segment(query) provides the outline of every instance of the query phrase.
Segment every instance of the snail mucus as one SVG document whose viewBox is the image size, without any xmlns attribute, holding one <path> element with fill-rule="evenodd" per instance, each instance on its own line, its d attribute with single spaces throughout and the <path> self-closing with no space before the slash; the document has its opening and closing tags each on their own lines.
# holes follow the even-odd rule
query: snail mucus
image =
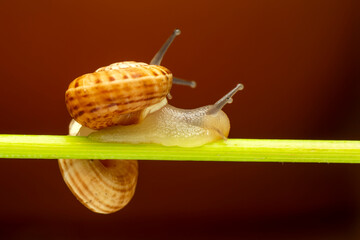
<svg viewBox="0 0 360 240">
<path fill-rule="evenodd" d="M 67 108 L 72 118 L 69 128 L 69 135 L 76 136 L 86 136 L 93 141 L 128 143 L 155 143 L 170 146 L 194 147 L 218 140 L 227 138 L 230 128 L 230 123 L 226 114 L 221 110 L 224 105 L 232 102 L 232 97 L 237 91 L 242 89 L 243 85 L 239 84 L 222 98 L 214 104 L 194 109 L 181 109 L 167 104 L 167 98 L 173 83 L 195 87 L 195 82 L 186 81 L 178 78 L 174 78 L 168 69 L 159 65 L 166 51 L 176 36 L 180 34 L 180 30 L 175 30 L 151 61 L 149 65 L 145 63 L 129 61 L 116 63 L 100 68 L 93 73 L 85 74 L 71 82 L 65 94 L 65 100 Z M 109 160 L 59 159 L 59 165 L 64 181 L 79 201 L 93 212 L 105 214 L 116 212 L 124 207 L 130 201 L 134 194 L 137 182 L 138 172 L 138 164 L 136 160 Z"/>
</svg>

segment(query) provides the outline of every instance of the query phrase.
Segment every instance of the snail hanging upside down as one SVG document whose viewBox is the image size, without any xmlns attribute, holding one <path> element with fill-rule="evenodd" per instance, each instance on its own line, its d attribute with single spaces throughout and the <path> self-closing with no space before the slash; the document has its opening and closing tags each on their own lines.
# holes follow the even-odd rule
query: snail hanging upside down
<svg viewBox="0 0 360 240">
<path fill-rule="evenodd" d="M 234 94 L 243 88 L 243 84 L 238 84 L 235 88 L 214 104 L 190 110 L 176 108 L 168 104 L 166 97 L 170 92 L 172 83 L 195 87 L 195 82 L 189 82 L 173 77 L 171 72 L 160 64 L 167 49 L 175 37 L 181 33 L 176 29 L 152 60 L 150 64 L 129 61 L 116 63 L 100 68 L 96 72 L 83 75 L 73 81 L 66 92 L 65 99 L 68 110 L 73 119 L 69 127 L 69 134 L 75 136 L 87 136 L 94 141 L 130 143 L 155 143 L 170 146 L 194 147 L 218 140 L 227 138 L 230 128 L 230 123 L 226 114 L 221 110 L 224 105 L 231 102 Z M 136 160 L 99 160 L 59 159 L 59 166 L 65 182 L 73 193 L 86 207 L 95 212 L 105 214 L 117 211 L 124 207 L 131 199 L 134 194 L 138 175 L 138 165 Z"/>
</svg>

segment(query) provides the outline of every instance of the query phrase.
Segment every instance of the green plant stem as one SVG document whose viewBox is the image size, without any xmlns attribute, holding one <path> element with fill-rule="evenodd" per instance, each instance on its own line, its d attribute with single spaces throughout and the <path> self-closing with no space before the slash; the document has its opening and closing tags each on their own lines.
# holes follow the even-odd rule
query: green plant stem
<svg viewBox="0 0 360 240">
<path fill-rule="evenodd" d="M 84 137 L 44 135 L 0 135 L 0 158 L 54 159 L 62 158 L 73 159 L 123 159 L 156 160 L 195 161 L 247 162 L 305 162 L 328 163 L 360 163 L 360 141 L 285 140 L 237 139 L 230 139 L 192 148 L 170 147 L 154 144 L 131 144 L 101 143 L 92 141 Z"/>
</svg>

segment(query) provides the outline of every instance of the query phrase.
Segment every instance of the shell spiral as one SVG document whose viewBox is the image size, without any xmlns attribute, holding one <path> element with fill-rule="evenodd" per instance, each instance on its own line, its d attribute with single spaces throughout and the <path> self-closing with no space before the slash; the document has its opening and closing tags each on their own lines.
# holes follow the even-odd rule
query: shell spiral
<svg viewBox="0 0 360 240">
<path fill-rule="evenodd" d="M 96 160 L 74 159 L 59 159 L 58 162 L 61 173 L 66 184 L 79 201 L 90 210 L 97 213 L 107 214 L 115 212 L 126 206 L 132 198 L 135 192 L 138 175 L 138 164 L 136 160 Z M 90 133 L 95 131 L 84 127 L 72 120 L 69 127 L 69 135 L 87 136 Z"/>
<path fill-rule="evenodd" d="M 166 67 L 130 61 L 126 62 L 115 63 L 105 67 L 100 68 L 96 72 L 82 75 L 71 82 L 65 94 L 65 102 L 71 117 L 82 125 L 92 129 L 100 129 L 117 125 L 127 125 L 140 122 L 144 117 L 143 113 L 146 109 L 162 102 L 161 106 L 165 105 L 164 100 L 170 91 L 172 84 L 172 74 Z"/>
<path fill-rule="evenodd" d="M 101 160 L 65 159 L 60 159 L 59 162 L 60 169 L 64 179 L 68 187 L 82 204 L 94 212 L 106 214 L 115 212 L 127 205 L 134 195 L 138 173 L 138 166 L 137 161 L 117 160 Z"/>
</svg>

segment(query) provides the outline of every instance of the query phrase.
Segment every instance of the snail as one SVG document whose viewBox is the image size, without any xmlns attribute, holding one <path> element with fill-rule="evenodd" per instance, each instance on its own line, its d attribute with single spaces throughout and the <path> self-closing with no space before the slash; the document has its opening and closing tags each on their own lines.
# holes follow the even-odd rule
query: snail
<svg viewBox="0 0 360 240">
<path fill-rule="evenodd" d="M 166 99 L 173 83 L 195 87 L 195 83 L 172 77 L 171 71 L 159 65 L 167 49 L 175 37 L 181 33 L 176 29 L 148 65 L 144 63 L 127 61 L 113 64 L 100 68 L 95 72 L 81 76 L 71 83 L 65 95 L 65 101 L 69 112 L 73 119 L 69 126 L 69 135 L 78 136 L 88 136 L 90 140 L 106 142 L 147 143 L 156 143 L 169 146 L 174 145 L 185 147 L 193 147 L 198 146 L 221 139 L 226 139 L 229 133 L 230 125 L 228 117 L 221 109 L 227 103 L 232 102 L 232 96 L 244 87 L 239 83 L 235 88 L 214 104 L 190 110 L 179 109 L 168 104 Z M 138 175 L 138 164 L 136 160 L 99 160 L 59 159 L 59 167 L 66 184 L 81 203 L 93 212 L 105 214 L 116 212 L 121 209 L 130 201 L 134 194 Z"/>
</svg>

